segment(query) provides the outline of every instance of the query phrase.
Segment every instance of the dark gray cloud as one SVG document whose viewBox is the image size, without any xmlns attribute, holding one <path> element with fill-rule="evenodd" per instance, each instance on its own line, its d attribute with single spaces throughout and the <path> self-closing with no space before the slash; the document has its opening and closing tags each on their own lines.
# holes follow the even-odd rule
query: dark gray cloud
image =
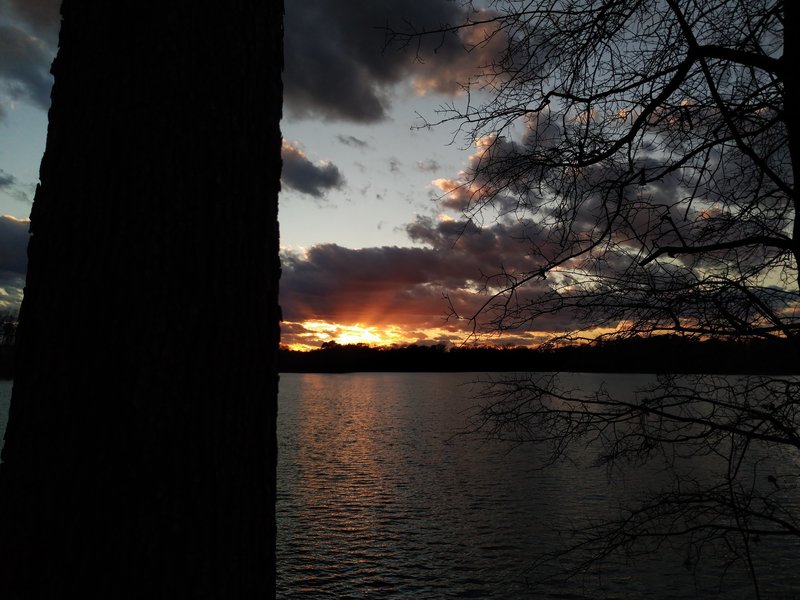
<svg viewBox="0 0 800 600">
<path fill-rule="evenodd" d="M 553 242 L 547 241 L 547 232 L 533 223 L 513 220 L 496 222 L 482 228 L 469 220 L 455 220 L 449 219 L 437 221 L 427 217 L 418 217 L 415 221 L 406 226 L 406 232 L 411 240 L 424 244 L 439 253 L 449 255 L 454 259 L 449 266 L 453 275 L 461 281 L 472 280 L 477 281 L 504 270 L 511 273 L 524 273 L 537 270 L 543 263 L 541 255 Z"/>
<path fill-rule="evenodd" d="M 43 41 L 22 28 L 14 25 L 0 23 L 0 90 L 13 101 L 26 100 L 45 110 L 49 107 L 52 78 L 48 72 L 54 50 Z"/>
<path fill-rule="evenodd" d="M 338 323 L 367 323 L 372 325 L 403 324 L 415 327 L 438 327 L 443 326 L 446 306 L 442 303 L 442 274 L 450 282 L 453 278 L 447 271 L 443 257 L 430 249 L 399 247 L 349 249 L 333 244 L 313 246 L 305 255 L 289 255 L 284 257 L 281 290 L 281 301 L 286 321 L 300 322 L 315 319 Z"/>
<path fill-rule="evenodd" d="M 12 175 L 0 169 L 0 190 L 7 190 L 12 188 L 17 184 L 17 179 Z"/>
<path fill-rule="evenodd" d="M 58 30 L 60 19 L 59 9 L 60 11 L 61 0 L 0 0 L 0 13 L 12 15 L 35 31 L 37 36 L 45 38 L 46 43 L 54 46 L 57 42 Z"/>
<path fill-rule="evenodd" d="M 478 67 L 489 63 L 499 48 L 496 43 L 481 45 L 483 35 L 477 31 L 469 32 L 475 39 L 455 36 L 432 36 L 423 40 L 417 56 L 417 45 L 401 51 L 387 44 L 386 28 L 408 29 L 410 23 L 418 30 L 436 30 L 445 24 L 463 22 L 468 14 L 461 3 L 447 0 L 412 1 L 404 0 L 351 0 L 345 3 L 340 0 L 306 0 L 287 3 L 285 22 L 285 89 L 286 107 L 290 115 L 360 122 L 375 122 L 386 118 L 394 85 L 411 76 L 418 92 L 432 91 L 453 94 L 460 90 L 459 84 L 468 80 Z"/>
<path fill-rule="evenodd" d="M 434 35 L 424 39 L 421 44 L 402 49 L 387 43 L 386 27 L 400 29 L 435 30 L 446 24 L 461 23 L 467 18 L 481 16 L 465 9 L 464 4 L 450 0 L 431 0 L 427 2 L 355 0 L 304 0 L 287 2 L 285 20 L 285 107 L 289 115 L 366 123 L 380 121 L 386 117 L 395 84 L 410 78 L 417 92 L 459 93 L 461 84 L 470 79 L 478 68 L 491 62 L 503 43 L 500 37 L 485 44 L 485 30 L 477 28 L 460 35 Z M 50 77 L 48 71 L 57 43 L 60 0 L 0 0 L 0 86 L 12 100 L 26 100 L 46 108 L 49 103 Z"/>
<path fill-rule="evenodd" d="M 327 190 L 341 188 L 345 182 L 343 175 L 335 165 L 326 161 L 322 161 L 315 164 L 306 157 L 305 153 L 296 146 L 284 141 L 282 149 L 283 166 L 281 176 L 282 185 L 305 194 L 319 198 L 323 197 Z"/>
<path fill-rule="evenodd" d="M 352 147 L 362 149 L 366 149 L 370 147 L 367 141 L 363 140 L 351 135 L 336 135 L 337 139 L 343 144 Z"/>
<path fill-rule="evenodd" d="M 16 177 L 0 168 L 0 191 L 13 198 L 21 202 L 28 203 L 32 202 L 31 193 L 35 190 L 35 185 L 26 185 L 20 182 Z"/>
<path fill-rule="evenodd" d="M 411 238 L 426 247 L 380 247 L 351 249 L 332 244 L 314 246 L 303 254 L 289 253 L 283 256 L 283 274 L 281 282 L 281 300 L 285 320 L 296 323 L 318 320 L 334 323 L 361 323 L 380 326 L 399 325 L 408 331 L 438 328 L 450 329 L 455 337 L 463 339 L 468 335 L 468 322 L 447 319 L 448 305 L 445 295 L 461 315 L 473 315 L 489 297 L 490 291 L 482 288 L 488 282 L 490 287 L 501 279 L 490 277 L 504 272 L 519 273 L 536 269 L 537 263 L 529 251 L 537 232 L 519 223 L 495 223 L 490 227 L 480 228 L 468 222 L 441 221 L 419 218 L 406 228 Z M 535 326 L 538 331 L 563 331 L 578 325 L 573 314 L 565 313 L 544 316 Z M 548 282 L 535 280 L 524 290 L 524 298 L 529 299 L 547 292 Z M 526 337 L 525 329 L 515 334 Z"/>
<path fill-rule="evenodd" d="M 50 102 L 50 91 L 52 84 L 49 68 L 56 50 L 60 20 L 59 11 L 61 0 L 0 0 L 0 120 L 7 112 L 7 107 L 2 103 L 22 101 L 31 103 L 43 109 L 48 109 Z"/>
</svg>

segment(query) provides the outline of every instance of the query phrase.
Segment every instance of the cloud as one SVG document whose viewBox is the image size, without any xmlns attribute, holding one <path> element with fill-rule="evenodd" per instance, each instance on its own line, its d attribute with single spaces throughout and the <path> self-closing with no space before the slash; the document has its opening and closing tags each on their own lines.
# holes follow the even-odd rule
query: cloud
<svg viewBox="0 0 800 600">
<path fill-rule="evenodd" d="M 30 102 L 44 110 L 50 106 L 50 90 L 52 86 L 52 78 L 48 72 L 54 51 L 41 39 L 18 26 L 0 23 L 0 89 L 11 102 L 23 100 Z"/>
<path fill-rule="evenodd" d="M 332 244 L 312 246 L 304 255 L 291 254 L 283 256 L 283 273 L 281 281 L 281 302 L 285 320 L 293 322 L 319 321 L 343 324 L 360 324 L 383 327 L 401 325 L 406 328 L 423 328 L 444 327 L 447 306 L 442 299 L 443 289 L 456 283 L 442 256 L 431 249 L 400 247 L 383 247 L 351 249 Z"/>
<path fill-rule="evenodd" d="M 417 93 L 437 92 L 452 95 L 461 92 L 460 84 L 469 80 L 481 66 L 491 63 L 505 42 L 501 36 L 491 37 L 491 25 L 481 25 L 458 34 L 428 36 L 404 49 L 387 44 L 386 27 L 402 30 L 412 26 L 419 31 L 435 31 L 444 25 L 484 18 L 489 13 L 469 11 L 460 3 L 447 0 L 432 0 L 427 2 L 352 0 L 344 5 L 334 0 L 305 0 L 286 3 L 284 92 L 286 112 L 292 116 L 369 123 L 386 119 L 398 83 L 408 81 Z M 0 0 L 0 87 L 12 101 L 25 100 L 43 108 L 48 106 L 51 81 L 48 71 L 57 45 L 60 0 Z"/>
<path fill-rule="evenodd" d="M 17 181 L 15 177 L 0 169 L 0 190 L 6 190 L 12 188 L 16 185 Z"/>
<path fill-rule="evenodd" d="M 701 235 L 693 232 L 698 215 L 706 209 L 713 196 L 709 194 L 687 210 L 682 203 L 686 196 L 688 180 L 682 172 L 667 173 L 644 186 L 628 185 L 623 196 L 618 195 L 618 182 L 636 172 L 627 162 L 615 163 L 610 161 L 573 171 L 538 165 L 535 157 L 558 143 L 562 133 L 546 110 L 538 115 L 526 119 L 526 127 L 517 141 L 492 134 L 474 140 L 475 150 L 462 171 L 454 178 L 437 178 L 430 184 L 442 194 L 438 199 L 440 208 L 459 212 L 478 222 L 509 218 L 538 223 L 541 229 L 550 229 L 552 241 L 540 245 L 553 260 L 576 249 L 582 243 L 595 238 L 605 230 L 610 217 L 617 219 L 607 239 L 635 254 L 644 245 L 674 245 L 682 243 L 673 223 L 681 223 L 683 236 L 701 239 Z M 646 156 L 636 160 L 636 168 L 657 173 L 663 164 L 655 158 Z M 556 239 L 562 239 L 559 245 L 551 243 Z M 730 198 L 732 193 L 720 196 Z"/>
<path fill-rule="evenodd" d="M 26 185 L 20 183 L 18 179 L 13 175 L 0 168 L 0 191 L 21 202 L 28 203 L 32 201 Z M 32 191 L 36 186 L 30 186 Z"/>
<path fill-rule="evenodd" d="M 416 162 L 416 166 L 419 171 L 426 172 L 433 172 L 437 171 L 441 168 L 438 162 L 432 159 L 424 161 L 420 160 Z"/>
<path fill-rule="evenodd" d="M 431 92 L 452 96 L 463 94 L 466 85 L 487 81 L 494 83 L 505 78 L 506 75 L 501 67 L 499 74 L 493 65 L 507 49 L 508 42 L 504 32 L 493 19 L 497 14 L 493 9 L 480 9 L 472 12 L 463 12 L 449 23 L 459 23 L 470 22 L 471 26 L 461 29 L 457 36 L 446 38 L 438 37 L 439 45 L 435 49 L 435 59 L 431 55 L 412 72 L 414 90 L 421 95 Z"/>
<path fill-rule="evenodd" d="M 361 149 L 365 149 L 370 147 L 367 142 L 356 137 L 351 135 L 336 135 L 337 139 L 343 144 L 349 146 Z"/>
<path fill-rule="evenodd" d="M 49 107 L 52 81 L 49 70 L 57 45 L 60 22 L 59 11 L 61 0 L 0 0 L 0 120 L 8 111 L 8 104 L 20 101 L 27 102 L 44 109 Z"/>
<path fill-rule="evenodd" d="M 299 147 L 284 140 L 282 147 L 283 166 L 281 180 L 283 185 L 299 192 L 319 198 L 323 197 L 328 190 L 341 188 L 346 181 L 337 166 L 328 161 L 321 161 L 316 164 L 310 161 Z"/>
<path fill-rule="evenodd" d="M 29 26 L 40 36 L 46 38 L 49 44 L 53 45 L 57 44 L 58 29 L 60 22 L 60 11 L 61 0 L 0 0 L 0 9 L 5 9 L 8 13 L 13 15 Z"/>
<path fill-rule="evenodd" d="M 464 212 L 469 208 L 473 195 L 469 183 L 457 180 L 444 178 L 437 178 L 430 183 L 441 192 L 440 204 L 444 208 L 460 212 Z"/>
<path fill-rule="evenodd" d="M 538 263 L 530 249 L 540 231 L 520 223 L 497 223 L 482 229 L 467 221 L 444 220 L 438 221 L 421 217 L 407 227 L 408 236 L 425 247 L 379 247 L 352 249 L 332 244 L 315 245 L 302 253 L 285 253 L 282 260 L 281 299 L 285 320 L 294 323 L 313 321 L 344 324 L 360 324 L 382 327 L 401 327 L 407 332 L 432 330 L 449 331 L 454 338 L 465 339 L 471 325 L 463 320 L 447 320 L 449 306 L 446 296 L 461 316 L 472 316 L 497 290 L 502 278 L 487 277 L 505 272 L 514 274 L 535 270 Z M 565 311 L 556 315 L 543 316 L 534 326 L 538 332 L 564 331 L 579 325 L 573 313 Z M 526 301 L 548 292 L 548 282 L 533 280 L 519 297 Z M 510 333 L 520 338 L 533 339 L 525 329 Z M 293 343 L 289 333 L 285 332 L 284 343 Z M 488 312 L 479 324 L 487 325 Z"/>
<path fill-rule="evenodd" d="M 521 221 L 499 221 L 485 227 L 480 227 L 470 220 L 443 219 L 436 221 L 428 217 L 418 217 L 415 221 L 406 226 L 406 232 L 411 240 L 429 246 L 434 252 L 450 256 L 453 260 L 449 262 L 448 269 L 462 283 L 466 280 L 480 280 L 504 270 L 509 273 L 524 273 L 538 270 L 542 263 L 541 254 L 554 243 L 547 240 L 547 231 L 532 223 Z"/>
<path fill-rule="evenodd" d="M 526 210 L 539 206 L 542 202 L 542 190 L 536 180 L 538 173 L 533 170 L 528 159 L 527 149 L 531 146 L 538 146 L 541 142 L 531 118 L 527 120 L 529 127 L 518 142 L 492 134 L 481 137 L 474 141 L 475 150 L 468 158 L 464 169 L 454 177 L 437 178 L 431 181 L 431 186 L 441 194 L 437 198 L 443 209 L 464 213 L 472 219 L 479 220 L 487 219 L 492 214 L 506 215 L 514 213 L 523 214 Z"/>
<path fill-rule="evenodd" d="M 461 92 L 460 83 L 466 82 L 480 66 L 490 63 L 499 50 L 500 36 L 485 44 L 486 27 L 468 30 L 462 35 L 433 35 L 422 39 L 418 49 L 416 43 L 402 50 L 387 44 L 386 28 L 407 29 L 410 23 L 418 30 L 434 31 L 446 24 L 461 23 L 470 16 L 477 18 L 486 14 L 466 11 L 461 3 L 444 0 L 432 0 L 427 2 L 355 0 L 343 4 L 334 0 L 307 0 L 287 3 L 285 19 L 285 105 L 288 113 L 297 118 L 308 117 L 369 123 L 385 119 L 391 103 L 394 86 L 410 77 L 418 94 L 432 92 L 453 94 Z"/>
</svg>

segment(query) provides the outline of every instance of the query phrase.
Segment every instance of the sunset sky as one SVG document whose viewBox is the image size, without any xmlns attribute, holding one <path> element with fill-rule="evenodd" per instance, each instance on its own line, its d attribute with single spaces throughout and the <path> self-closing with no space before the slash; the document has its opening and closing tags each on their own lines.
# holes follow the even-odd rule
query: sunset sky
<svg viewBox="0 0 800 600">
<path fill-rule="evenodd" d="M 452 1 L 286 0 L 285 31 L 284 167 L 280 211 L 283 274 L 281 289 L 283 343 L 296 348 L 313 348 L 328 340 L 377 344 L 459 342 L 465 339 L 467 323 L 446 319 L 445 293 L 465 315 L 485 299 L 479 292 L 482 275 L 495 273 L 501 268 L 528 268 L 520 221 L 490 214 L 480 227 L 465 227 L 461 212 L 468 198 L 462 189 L 450 192 L 482 148 L 479 142 L 454 135 L 455 124 L 425 129 L 420 115 L 432 121 L 440 104 L 467 102 L 459 86 L 497 50 L 491 46 L 465 51 L 475 39 L 436 39 L 437 52 L 424 48 L 418 61 L 414 52 L 384 49 L 383 25 L 410 22 L 427 29 L 464 19 L 461 4 Z M 46 118 L 51 80 L 48 70 L 57 45 L 58 0 L 0 0 L 0 215 L 0 311 L 17 309 L 24 280 L 27 223 L 46 135 Z M 514 332 L 503 338 L 507 343 L 536 343 L 546 334 L 570 326 L 562 315 L 541 323 L 539 332 Z"/>
</svg>

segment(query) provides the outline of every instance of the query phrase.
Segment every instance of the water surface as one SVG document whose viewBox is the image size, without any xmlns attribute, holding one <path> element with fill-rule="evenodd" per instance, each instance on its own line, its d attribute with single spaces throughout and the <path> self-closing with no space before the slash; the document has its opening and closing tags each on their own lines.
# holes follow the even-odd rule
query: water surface
<svg viewBox="0 0 800 600">
<path fill-rule="evenodd" d="M 629 501 L 649 483 L 653 473 L 634 471 L 609 483 L 604 469 L 593 467 L 590 458 L 577 465 L 566 463 L 542 469 L 541 449 L 528 445 L 516 447 L 455 434 L 464 427 L 466 414 L 474 402 L 469 384 L 476 374 L 363 373 L 338 375 L 282 374 L 279 411 L 278 524 L 278 598 L 689 598 L 752 598 L 752 590 L 744 569 L 730 569 L 721 588 L 721 572 L 690 572 L 683 550 L 666 548 L 650 560 L 615 558 L 595 575 L 561 584 L 535 585 L 540 573 L 530 570 L 534 556 L 565 545 L 568 527 L 615 513 L 620 502 Z M 621 392 L 654 381 L 647 375 L 563 375 L 565 381 L 585 389 L 603 382 Z M 781 598 L 790 598 L 798 577 L 780 582 Z"/>
</svg>

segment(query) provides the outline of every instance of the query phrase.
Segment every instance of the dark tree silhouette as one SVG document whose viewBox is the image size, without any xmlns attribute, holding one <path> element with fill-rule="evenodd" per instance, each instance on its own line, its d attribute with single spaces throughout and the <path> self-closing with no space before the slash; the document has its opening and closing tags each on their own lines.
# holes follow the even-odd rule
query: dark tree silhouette
<svg viewBox="0 0 800 600">
<path fill-rule="evenodd" d="M 179 0 L 149 6 L 138 2 L 84 2 L 64 0 L 59 52 L 52 69 L 55 77 L 47 143 L 32 214 L 28 277 L 17 336 L 18 364 L 0 473 L 0 597 L 5 598 L 258 598 L 274 596 L 274 505 L 278 327 L 277 286 L 278 279 L 277 198 L 279 186 L 283 2 L 254 1 L 213 3 Z"/>
<path fill-rule="evenodd" d="M 456 123 L 480 149 L 459 191 L 472 194 L 467 219 L 512 218 L 528 233 L 526 269 L 503 270 L 485 280 L 486 303 L 470 318 L 477 332 L 536 328 L 541 319 L 558 312 L 583 325 L 553 340 L 557 342 L 671 333 L 699 338 L 785 338 L 800 348 L 800 234 L 794 176 L 800 163 L 799 76 L 791 63 L 800 30 L 800 5 L 783 0 L 547 0 L 524 2 L 498 0 L 466 22 L 432 32 L 395 32 L 394 41 L 409 45 L 424 36 L 460 35 L 481 45 L 505 40 L 505 52 L 466 85 L 468 103 L 443 107 L 439 123 Z M 605 390 L 576 396 L 549 379 L 521 378 L 492 384 L 474 427 L 497 437 L 551 443 L 554 460 L 587 443 L 599 450 L 599 461 L 608 466 L 666 460 L 674 477 L 639 506 L 606 526 L 584 530 L 579 547 L 598 559 L 620 549 L 656 549 L 668 540 L 682 538 L 697 557 L 706 543 L 723 550 L 716 555 L 748 563 L 759 595 L 752 551 L 756 539 L 800 537 L 800 517 L 788 493 L 799 477 L 795 459 L 800 448 L 800 390 L 795 380 L 726 380 L 706 376 L 697 380 L 668 380 L 632 398 L 611 397 Z M 717 467 L 699 479 L 685 475 L 683 458 L 701 458 Z"/>
</svg>

